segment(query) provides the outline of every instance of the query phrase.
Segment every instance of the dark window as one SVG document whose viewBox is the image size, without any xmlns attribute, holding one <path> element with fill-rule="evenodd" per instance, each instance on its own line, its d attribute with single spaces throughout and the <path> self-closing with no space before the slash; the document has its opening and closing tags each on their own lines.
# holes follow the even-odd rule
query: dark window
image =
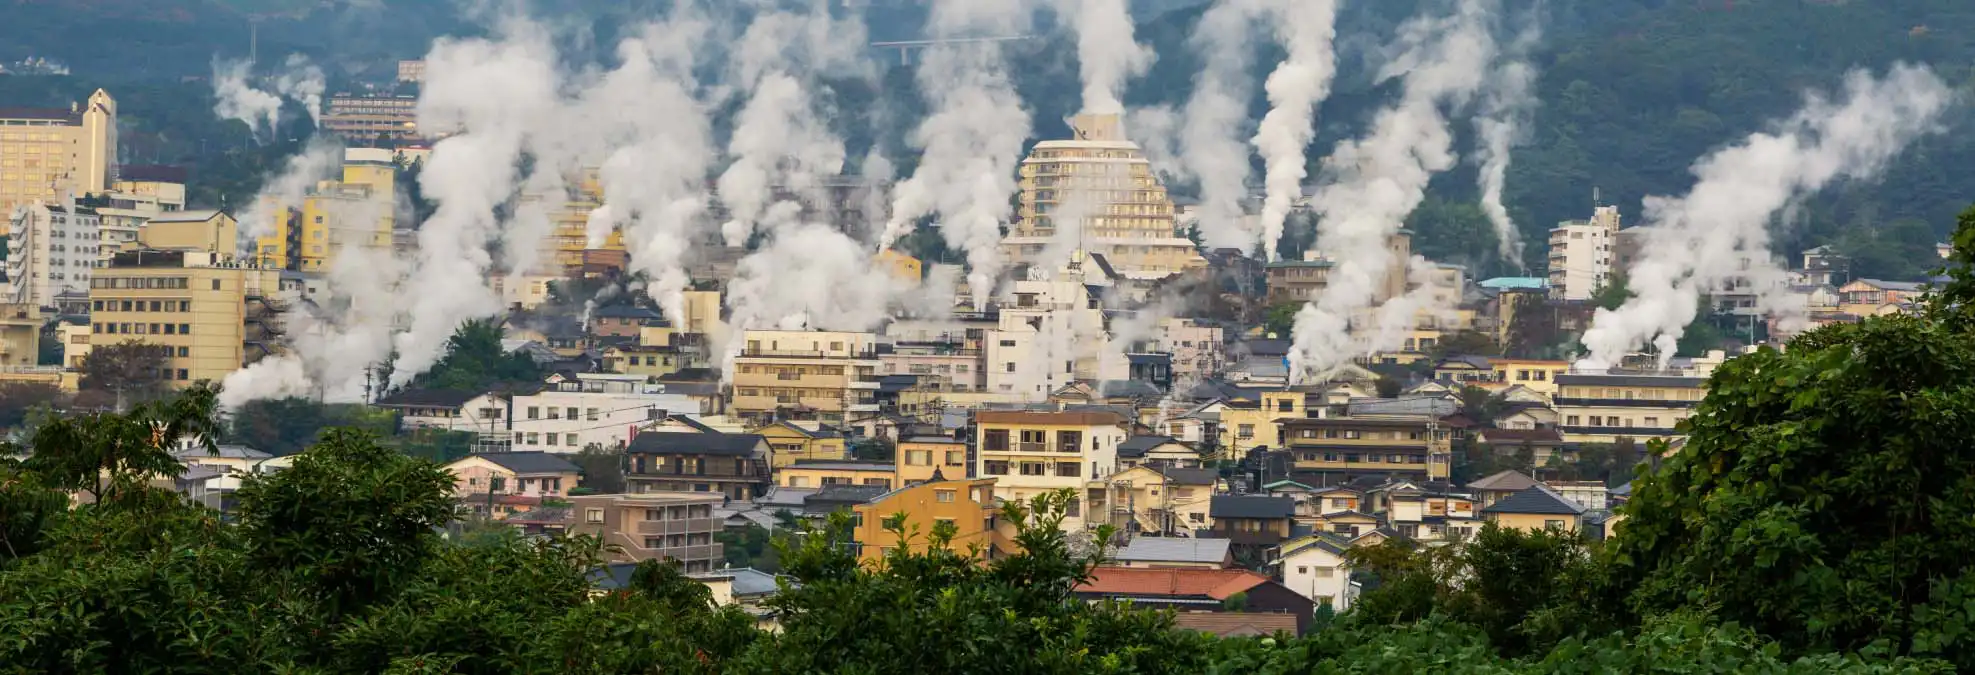
<svg viewBox="0 0 1975 675">
<path fill-rule="evenodd" d="M 992 451 L 1005 451 L 1009 449 L 1009 434 L 1007 429 L 989 429 L 984 432 L 983 450 Z"/>
<path fill-rule="evenodd" d="M 1080 449 L 1081 441 L 1081 432 L 1077 431 L 1059 431 L 1057 440 L 1059 452 L 1076 452 Z"/>
</svg>

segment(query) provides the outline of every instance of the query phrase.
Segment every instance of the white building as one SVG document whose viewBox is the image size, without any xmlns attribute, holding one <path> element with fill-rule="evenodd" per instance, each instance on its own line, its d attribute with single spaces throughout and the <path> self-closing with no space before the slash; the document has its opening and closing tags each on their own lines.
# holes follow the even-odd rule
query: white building
<svg viewBox="0 0 1975 675">
<path fill-rule="evenodd" d="M 1327 606 L 1340 613 L 1349 609 L 1359 592 L 1359 585 L 1350 580 L 1350 570 L 1343 558 L 1346 548 L 1320 534 L 1285 542 L 1281 545 L 1278 560 L 1284 586 L 1312 600 L 1319 606 Z"/>
<path fill-rule="evenodd" d="M 54 307 L 56 295 L 66 291 L 88 292 L 92 271 L 98 264 L 100 219 L 92 209 L 39 202 L 31 202 L 17 209 L 9 222 L 6 270 L 10 294 L 8 302 L 43 307 Z"/>
<path fill-rule="evenodd" d="M 1590 221 L 1566 221 L 1550 231 L 1548 265 L 1548 278 L 1551 297 L 1555 299 L 1576 300 L 1589 300 L 1615 271 L 1613 263 L 1615 242 L 1621 219 L 1617 206 L 1597 206 Z"/>
<path fill-rule="evenodd" d="M 1219 375 L 1225 368 L 1225 348 L 1222 329 L 1216 326 L 1204 325 L 1195 319 L 1185 318 L 1169 318 L 1162 321 L 1159 350 L 1171 354 L 1173 375 L 1176 382 L 1197 381 Z"/>
<path fill-rule="evenodd" d="M 178 183 L 147 181 L 119 181 L 110 192 L 98 196 L 105 201 L 99 203 L 95 210 L 99 217 L 100 241 L 98 256 L 103 265 L 119 250 L 125 246 L 136 246 L 140 230 L 149 220 L 162 214 L 180 211 L 185 208 L 185 185 Z"/>
<path fill-rule="evenodd" d="M 540 451 L 576 454 L 592 443 L 608 448 L 627 443 L 634 430 L 668 415 L 698 415 L 701 409 L 697 400 L 683 394 L 666 392 L 664 384 L 653 382 L 649 376 L 608 374 L 578 374 L 573 380 L 551 375 L 546 389 L 538 393 L 514 396 L 509 428 L 515 451 Z"/>
<path fill-rule="evenodd" d="M 1123 380 L 1129 378 L 1129 365 L 1122 350 L 1112 348 L 1103 313 L 1078 269 L 1081 261 L 1073 260 L 1069 269 L 1050 280 L 1033 279 L 1016 282 L 1001 304 L 997 329 L 988 333 L 984 346 L 987 370 L 986 385 L 989 392 L 1007 394 L 1027 400 L 1041 400 L 1056 390 L 1075 381 Z"/>
</svg>

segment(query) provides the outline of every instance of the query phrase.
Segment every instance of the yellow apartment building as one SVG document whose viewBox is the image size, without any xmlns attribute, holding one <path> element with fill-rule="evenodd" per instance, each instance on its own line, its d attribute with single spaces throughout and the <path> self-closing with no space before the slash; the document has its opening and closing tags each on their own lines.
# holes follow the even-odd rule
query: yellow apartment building
<svg viewBox="0 0 1975 675">
<path fill-rule="evenodd" d="M 36 200 L 55 202 L 69 196 L 102 193 L 116 181 L 118 152 L 117 104 L 109 94 L 99 88 L 83 104 L 62 108 L 0 108 L 0 219 L 6 218 L 18 206 Z"/>
<path fill-rule="evenodd" d="M 38 363 L 41 329 L 45 321 L 38 307 L 31 304 L 0 304 L 0 366 L 9 369 L 35 367 Z"/>
<path fill-rule="evenodd" d="M 1297 478 L 1300 482 L 1320 481 L 1318 487 L 1341 484 L 1363 476 L 1392 477 L 1433 480 L 1447 480 L 1451 466 L 1451 432 L 1433 419 L 1304 418 L 1281 421 L 1283 446 L 1290 454 L 1294 472 L 1300 476 L 1315 474 L 1311 479 Z"/>
<path fill-rule="evenodd" d="M 834 485 L 851 485 L 872 486 L 892 489 L 898 485 L 894 464 L 884 462 L 863 462 L 840 460 L 802 460 L 775 468 L 776 484 L 783 487 L 802 488 L 819 488 Z"/>
<path fill-rule="evenodd" d="M 916 285 L 923 279 L 923 263 L 916 258 L 893 249 L 888 249 L 873 256 L 872 263 L 874 267 L 885 270 L 896 280 L 907 285 Z"/>
<path fill-rule="evenodd" d="M 674 348 L 667 346 L 618 345 L 605 348 L 602 353 L 603 368 L 606 372 L 659 377 L 672 374 L 686 367 L 685 358 Z"/>
<path fill-rule="evenodd" d="M 1120 115 L 1104 115 L 1079 115 L 1070 121 L 1076 139 L 1039 141 L 1020 169 L 1019 219 L 1000 246 L 1011 263 L 1048 263 L 1040 257 L 1065 239 L 1076 242 L 1075 248 L 1104 256 L 1112 268 L 1126 277 L 1157 278 L 1206 266 L 1194 242 L 1178 234 L 1173 203 L 1139 145 L 1125 138 Z M 1061 228 L 1073 228 L 1069 235 L 1058 232 Z"/>
<path fill-rule="evenodd" d="M 1557 377 L 1569 373 L 1570 363 L 1566 361 L 1553 360 L 1493 358 L 1489 360 L 1494 371 L 1495 382 L 1505 387 L 1517 385 L 1521 385 L 1531 390 L 1554 398 L 1558 392 Z"/>
<path fill-rule="evenodd" d="M 320 181 L 302 200 L 301 205 L 269 203 L 276 214 L 273 232 L 256 240 L 257 255 L 267 264 L 294 271 L 322 271 L 330 268 L 339 251 L 354 245 L 382 253 L 391 250 L 395 225 L 395 184 L 397 168 L 394 155 L 388 150 L 369 148 L 348 148 L 345 152 L 340 181 Z"/>
<path fill-rule="evenodd" d="M 1131 421 L 1114 412 L 1064 412 L 1017 410 L 983 410 L 975 413 L 978 455 L 975 477 L 995 480 L 994 496 L 1007 500 L 1027 500 L 1037 495 L 1067 488 L 1077 492 L 1078 500 L 1072 503 L 1063 527 L 1072 531 L 1084 529 L 1086 519 L 1082 506 L 1086 486 L 1111 476 L 1117 469 L 1117 449 L 1130 435 Z"/>
<path fill-rule="evenodd" d="M 1257 447 L 1280 448 L 1282 444 L 1276 420 L 1284 418 L 1303 418 L 1307 414 L 1305 393 L 1283 390 L 1263 392 L 1259 403 L 1235 401 L 1228 401 L 1220 413 L 1221 447 L 1233 458 L 1245 457 L 1247 452 Z"/>
<path fill-rule="evenodd" d="M 280 270 L 234 259 L 236 226 L 231 217 L 215 212 L 183 212 L 179 216 L 152 220 L 141 233 L 141 249 L 117 254 L 90 282 L 91 346 L 136 342 L 167 347 L 166 379 L 179 387 L 203 380 L 219 381 L 233 371 L 276 350 L 281 339 Z"/>
<path fill-rule="evenodd" d="M 878 385 L 877 370 L 880 364 L 876 348 L 876 337 L 872 333 L 812 331 L 746 331 L 742 351 L 733 361 L 733 413 L 751 424 L 764 425 L 783 418 L 837 425 L 875 415 L 878 411 L 875 395 Z"/>
<path fill-rule="evenodd" d="M 984 560 L 1013 553 L 1013 542 L 1002 528 L 995 502 L 994 481 L 990 479 L 932 481 L 896 490 L 869 503 L 853 506 L 858 522 L 856 536 L 862 562 L 875 564 L 896 547 L 905 546 L 917 554 L 928 550 L 930 536 L 941 523 L 950 523 L 956 534 L 948 545 L 952 551 L 974 554 Z M 901 517 L 907 539 L 902 543 L 898 536 L 885 529 L 886 522 Z"/>
<path fill-rule="evenodd" d="M 935 474 L 948 479 L 959 479 L 969 475 L 966 443 L 946 437 L 923 436 L 904 439 L 897 443 L 894 460 L 896 472 L 901 485 L 911 485 L 932 481 Z"/>
<path fill-rule="evenodd" d="M 848 459 L 846 440 L 841 432 L 817 424 L 782 420 L 764 426 L 752 432 L 763 437 L 773 450 L 772 465 L 777 468 L 789 466 L 798 462 L 818 460 L 840 462 Z"/>
<path fill-rule="evenodd" d="M 1706 378 L 1655 374 L 1565 374 L 1552 377 L 1558 388 L 1554 401 L 1565 443 L 1611 443 L 1622 437 L 1641 442 L 1684 437 L 1676 428 L 1679 422 L 1689 417 L 1706 392 Z"/>
</svg>

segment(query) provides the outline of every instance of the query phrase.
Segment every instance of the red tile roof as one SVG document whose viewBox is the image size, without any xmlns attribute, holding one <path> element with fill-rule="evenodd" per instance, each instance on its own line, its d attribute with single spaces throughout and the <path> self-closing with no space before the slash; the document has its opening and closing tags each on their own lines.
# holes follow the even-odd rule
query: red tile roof
<svg viewBox="0 0 1975 675">
<path fill-rule="evenodd" d="M 1075 588 L 1076 592 L 1117 595 L 1154 596 L 1203 596 L 1215 599 L 1223 599 L 1269 581 L 1266 577 L 1246 570 L 1200 569 L 1150 569 L 1115 567 L 1098 567 L 1093 569 L 1091 579 Z"/>
</svg>

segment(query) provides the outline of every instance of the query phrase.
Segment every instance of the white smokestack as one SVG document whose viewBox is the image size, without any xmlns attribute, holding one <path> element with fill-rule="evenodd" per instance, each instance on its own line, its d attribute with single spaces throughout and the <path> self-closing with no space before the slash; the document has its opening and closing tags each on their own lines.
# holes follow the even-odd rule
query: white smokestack
<svg viewBox="0 0 1975 675">
<path fill-rule="evenodd" d="M 1318 107 L 1327 98 L 1336 67 L 1332 44 L 1335 38 L 1336 5 L 1334 0 L 1284 0 L 1272 8 L 1271 17 L 1276 23 L 1276 35 L 1289 53 L 1264 84 L 1272 107 L 1262 121 L 1252 142 L 1266 162 L 1265 178 L 1266 194 L 1260 218 L 1266 260 L 1274 261 L 1285 218 L 1302 194 L 1303 179 L 1308 175 L 1305 150 L 1314 137 L 1314 118 Z"/>
<path fill-rule="evenodd" d="M 1463 1 L 1453 16 L 1413 18 L 1400 28 L 1398 57 L 1379 71 L 1379 79 L 1404 78 L 1401 99 L 1379 113 L 1369 136 L 1340 144 L 1326 162 L 1331 177 L 1311 201 L 1320 218 L 1318 246 L 1335 261 L 1322 294 L 1299 312 L 1293 328 L 1294 340 L 1289 354 L 1291 379 L 1326 374 L 1356 355 L 1380 348 L 1378 334 L 1354 335 L 1352 322 L 1364 323 L 1391 268 L 1388 240 L 1402 228 L 1404 218 L 1417 207 L 1432 176 L 1455 165 L 1445 108 L 1463 108 L 1484 80 L 1497 51 L 1488 26 L 1494 3 L 1487 0 Z"/>
<path fill-rule="evenodd" d="M 1617 311 L 1598 310 L 1582 342 L 1591 351 L 1589 364 L 1616 364 L 1627 353 L 1649 343 L 1658 347 L 1663 368 L 1687 325 L 1699 315 L 1697 296 L 1745 278 L 1764 310 L 1786 312 L 1784 324 L 1802 323 L 1802 304 L 1789 302 L 1782 273 L 1770 256 L 1767 224 L 1779 210 L 1838 179 L 1871 177 L 1918 136 L 1939 130 L 1938 120 L 1956 96 L 1928 67 L 1900 64 L 1879 79 L 1862 70 L 1848 73 L 1841 102 L 1811 92 L 1803 109 L 1772 131 L 1752 134 L 1740 143 L 1706 156 L 1695 163 L 1696 185 L 1681 198 L 1650 198 L 1644 203 L 1650 230 L 1639 261 L 1626 273 L 1631 296 Z"/>
</svg>

